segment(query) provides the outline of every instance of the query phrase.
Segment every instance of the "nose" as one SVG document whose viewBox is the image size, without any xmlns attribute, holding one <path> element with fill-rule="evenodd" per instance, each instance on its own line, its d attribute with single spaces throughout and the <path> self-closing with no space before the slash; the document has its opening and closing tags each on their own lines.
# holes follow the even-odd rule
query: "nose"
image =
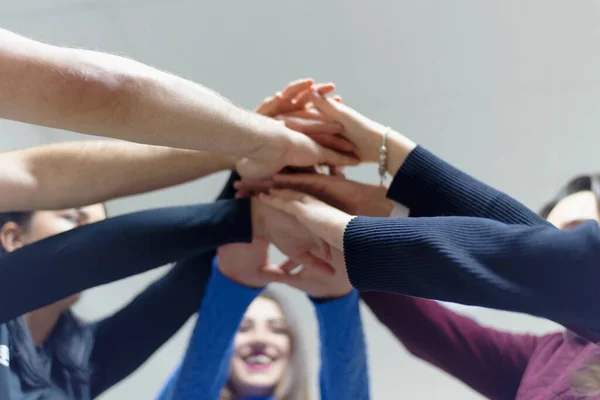
<svg viewBox="0 0 600 400">
<path fill-rule="evenodd" d="M 263 341 L 253 341 L 250 345 L 252 353 L 259 353 L 264 352 L 266 347 L 266 343 Z"/>
</svg>

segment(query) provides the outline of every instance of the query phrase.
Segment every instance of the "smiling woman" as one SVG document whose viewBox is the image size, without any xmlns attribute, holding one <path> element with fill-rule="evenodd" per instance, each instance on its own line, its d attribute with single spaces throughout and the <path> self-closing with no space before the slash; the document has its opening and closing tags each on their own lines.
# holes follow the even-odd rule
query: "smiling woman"
<svg viewBox="0 0 600 400">
<path fill-rule="evenodd" d="M 298 324 L 293 312 L 283 297 L 273 291 L 265 290 L 251 303 L 246 312 L 234 339 L 234 347 L 228 384 L 221 392 L 221 400 L 231 400 L 242 394 L 255 397 L 270 393 L 274 393 L 276 399 L 302 400 L 307 398 L 307 380 L 306 375 L 307 367 Z"/>
</svg>

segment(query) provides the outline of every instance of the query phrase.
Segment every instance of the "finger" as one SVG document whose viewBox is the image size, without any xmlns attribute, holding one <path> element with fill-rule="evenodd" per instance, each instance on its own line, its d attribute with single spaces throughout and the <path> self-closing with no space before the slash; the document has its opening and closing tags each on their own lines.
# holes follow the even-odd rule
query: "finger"
<svg viewBox="0 0 600 400">
<path fill-rule="evenodd" d="M 326 148 L 334 150 L 345 153 L 351 153 L 356 150 L 356 146 L 351 142 L 345 138 L 338 135 L 316 134 L 318 135 L 306 134 L 312 139 L 322 146 Z"/>
<path fill-rule="evenodd" d="M 241 199 L 245 198 L 250 197 L 252 196 L 253 192 L 248 190 L 239 190 L 235 193 L 234 198 L 237 199 Z"/>
<path fill-rule="evenodd" d="M 286 189 L 271 189 L 268 195 L 260 194 L 259 199 L 270 206 L 293 216 L 311 232 L 332 246 L 343 251 L 343 238 L 346 227 L 353 217 L 343 211 L 331 206 L 326 203 L 306 194 Z"/>
<path fill-rule="evenodd" d="M 333 95 L 332 99 L 337 102 L 340 103 L 344 102 L 342 101 L 342 97 L 338 95 L 334 96 Z"/>
<path fill-rule="evenodd" d="M 244 180 L 234 182 L 233 185 L 234 188 L 239 191 L 252 192 L 256 193 L 257 192 L 265 192 L 273 186 L 274 182 L 270 180 L 250 180 L 242 179 Z"/>
<path fill-rule="evenodd" d="M 262 101 L 255 111 L 256 113 L 267 116 L 273 116 L 279 113 L 280 106 L 282 102 L 281 92 L 278 92 L 273 96 L 268 97 Z"/>
<path fill-rule="evenodd" d="M 331 185 L 336 182 L 336 179 L 332 177 L 320 174 L 298 174 L 292 175 L 278 174 L 272 177 L 272 181 L 277 184 L 290 185 L 298 185 L 298 184 L 311 186 L 317 189 L 321 188 L 325 188 L 327 185 Z"/>
<path fill-rule="evenodd" d="M 331 176 L 343 178 L 345 179 L 346 177 L 344 171 L 344 167 L 339 167 L 331 166 L 329 167 L 330 171 L 329 170 L 330 176 Z"/>
<path fill-rule="evenodd" d="M 331 264 L 309 252 L 306 252 L 301 254 L 296 257 L 296 261 L 307 269 L 309 268 L 313 269 L 313 272 L 322 273 L 332 276 L 335 275 L 336 272 L 334 268 Z"/>
<path fill-rule="evenodd" d="M 306 109 L 293 110 L 283 114 L 278 115 L 278 120 L 287 117 L 295 117 L 304 119 L 324 121 L 325 122 L 334 122 L 330 120 L 326 120 L 326 117 L 315 108 L 304 108 Z"/>
<path fill-rule="evenodd" d="M 318 151 L 318 159 L 317 164 L 339 166 L 345 166 L 356 165 L 360 164 L 360 159 L 356 155 L 352 154 L 345 154 L 325 148 L 327 147 L 319 146 L 320 148 Z"/>
<path fill-rule="evenodd" d="M 310 91 L 313 90 L 322 96 L 332 93 L 335 89 L 335 85 L 332 83 L 313 85 L 306 90 L 302 92 L 294 99 L 294 103 L 300 106 L 306 105 L 309 101 L 311 97 Z"/>
<path fill-rule="evenodd" d="M 310 78 L 304 78 L 292 82 L 287 85 L 282 92 L 282 99 L 287 100 L 291 100 L 293 99 L 304 91 L 309 90 L 314 83 L 314 80 Z"/>
<path fill-rule="evenodd" d="M 336 122 L 325 122 L 313 119 L 307 119 L 283 116 L 277 116 L 276 119 L 283 121 L 287 127 L 296 131 L 307 134 L 315 133 L 332 134 L 338 134 L 343 132 L 343 128 L 342 125 Z"/>
<path fill-rule="evenodd" d="M 315 108 L 321 112 L 326 116 L 331 119 L 344 123 L 344 120 L 351 118 L 357 118 L 353 114 L 353 110 L 346 106 L 342 103 L 332 99 L 321 96 L 317 93 L 315 91 L 311 91 L 311 96 L 310 100 L 313 104 Z"/>
<path fill-rule="evenodd" d="M 292 271 L 299 267 L 300 263 L 292 259 L 287 259 L 287 260 L 280 264 L 279 263 L 278 269 L 286 273 L 286 274 L 290 274 L 291 272 Z M 294 275 L 296 274 L 291 274 Z"/>
<path fill-rule="evenodd" d="M 255 160 L 247 158 L 243 158 L 236 163 L 236 170 L 241 177 L 245 179 L 256 180 L 265 179 L 275 174 L 280 172 L 283 167 L 281 164 L 273 162 L 271 163 L 266 163 L 263 161 L 259 162 Z"/>
<path fill-rule="evenodd" d="M 305 195 L 298 192 L 292 191 L 285 189 L 271 189 L 268 194 L 259 194 L 259 200 L 272 207 L 293 216 L 297 218 L 305 218 L 304 214 L 307 212 L 306 207 L 299 198 L 291 198 L 284 193 L 283 195 L 276 193 L 279 191 L 296 193 L 299 195 Z"/>
</svg>

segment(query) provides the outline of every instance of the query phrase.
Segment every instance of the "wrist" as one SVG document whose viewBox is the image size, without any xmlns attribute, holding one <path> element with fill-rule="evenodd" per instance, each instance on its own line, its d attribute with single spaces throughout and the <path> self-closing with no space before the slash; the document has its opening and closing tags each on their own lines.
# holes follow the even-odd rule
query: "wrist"
<svg viewBox="0 0 600 400">
<path fill-rule="evenodd" d="M 387 155 L 386 170 L 390 175 L 395 175 L 411 152 L 417 147 L 417 144 L 403 135 L 395 131 L 390 129 L 388 134 L 387 143 Z"/>
<path fill-rule="evenodd" d="M 373 201 L 370 207 L 366 216 L 377 217 L 389 217 L 392 211 L 393 207 L 393 202 L 386 197 L 388 188 L 384 186 L 373 186 L 373 192 L 371 197 Z"/>
</svg>

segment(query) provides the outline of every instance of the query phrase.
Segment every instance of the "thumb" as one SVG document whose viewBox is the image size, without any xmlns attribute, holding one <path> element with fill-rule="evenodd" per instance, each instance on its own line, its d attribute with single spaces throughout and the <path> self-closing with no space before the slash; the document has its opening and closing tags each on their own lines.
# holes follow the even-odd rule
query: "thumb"
<svg viewBox="0 0 600 400">
<path fill-rule="evenodd" d="M 351 154 L 346 154 L 335 151 L 324 147 L 319 144 L 318 154 L 319 161 L 316 163 L 320 165 L 339 166 L 352 166 L 360 164 L 360 160 L 355 155 Z"/>
<path fill-rule="evenodd" d="M 243 158 L 236 163 L 236 169 L 240 176 L 247 179 L 251 180 L 255 180 L 268 178 L 277 173 L 281 169 L 281 165 L 268 165 L 263 162 L 257 162 L 251 159 Z"/>
</svg>

